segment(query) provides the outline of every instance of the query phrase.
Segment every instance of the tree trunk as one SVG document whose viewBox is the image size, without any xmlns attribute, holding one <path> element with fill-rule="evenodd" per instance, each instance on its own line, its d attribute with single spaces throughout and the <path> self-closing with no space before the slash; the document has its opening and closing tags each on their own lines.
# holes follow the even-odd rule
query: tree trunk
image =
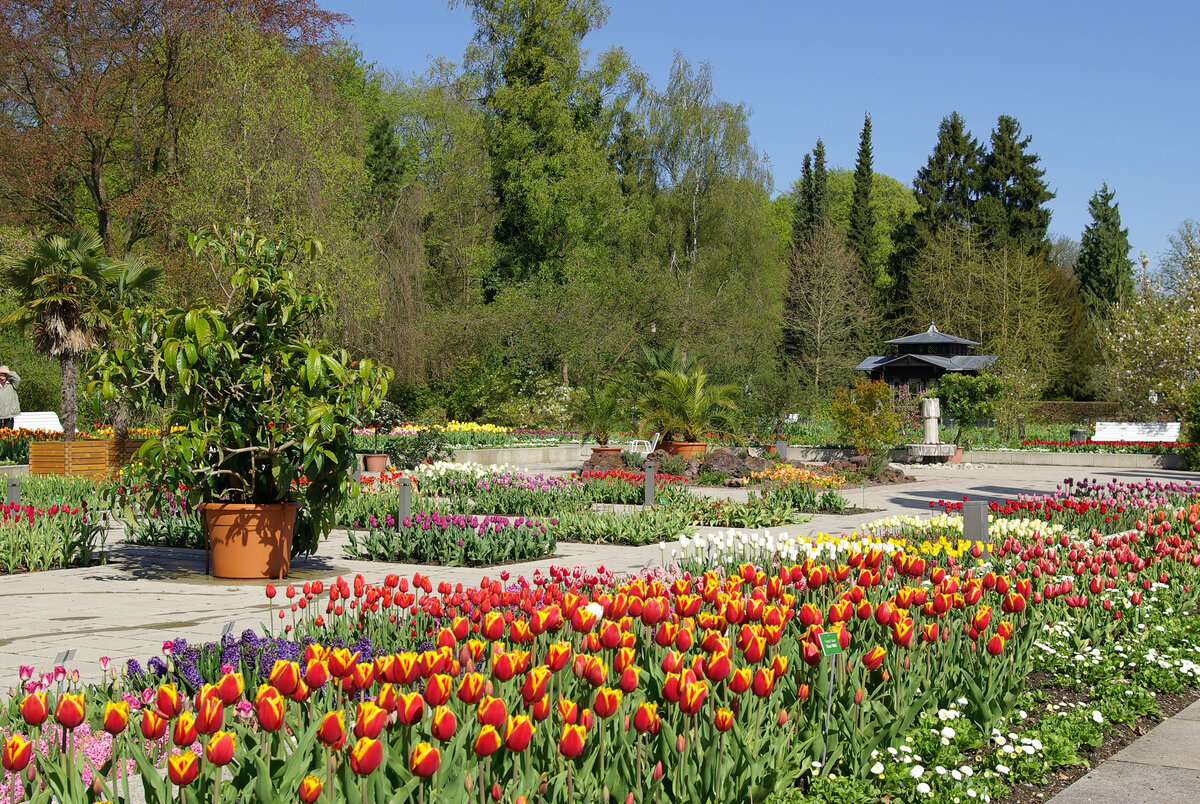
<svg viewBox="0 0 1200 804">
<path fill-rule="evenodd" d="M 77 356 L 69 354 L 60 358 L 62 374 L 62 398 L 61 402 L 62 416 L 62 422 L 65 440 L 72 443 L 75 439 L 77 416 L 77 391 L 78 379 Z"/>
</svg>

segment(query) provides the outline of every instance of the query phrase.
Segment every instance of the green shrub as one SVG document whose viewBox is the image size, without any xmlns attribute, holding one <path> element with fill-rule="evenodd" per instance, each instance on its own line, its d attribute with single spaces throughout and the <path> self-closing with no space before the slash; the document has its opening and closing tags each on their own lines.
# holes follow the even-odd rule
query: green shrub
<svg viewBox="0 0 1200 804">
<path fill-rule="evenodd" d="M 1185 424 L 1181 440 L 1192 444 L 1184 454 L 1184 468 L 1194 472 L 1200 472 L 1200 380 L 1190 386 L 1187 393 L 1185 412 Z"/>
<path fill-rule="evenodd" d="M 624 466 L 630 469 L 643 469 L 645 462 L 645 454 L 629 451 L 622 451 L 621 458 Z"/>
</svg>

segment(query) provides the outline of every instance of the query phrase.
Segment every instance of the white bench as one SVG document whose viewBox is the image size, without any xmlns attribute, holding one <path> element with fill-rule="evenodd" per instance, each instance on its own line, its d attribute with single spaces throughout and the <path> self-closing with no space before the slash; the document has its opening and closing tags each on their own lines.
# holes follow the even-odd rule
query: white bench
<svg viewBox="0 0 1200 804">
<path fill-rule="evenodd" d="M 1133 442 L 1157 442 L 1170 443 L 1178 441 L 1181 431 L 1181 422 L 1155 423 L 1111 422 L 1097 422 L 1092 440 L 1106 442 L 1126 441 Z"/>
<path fill-rule="evenodd" d="M 52 411 L 42 412 L 24 412 L 17 414 L 14 418 L 14 429 L 44 430 L 54 432 L 63 432 L 63 427 L 57 413 Z"/>
</svg>

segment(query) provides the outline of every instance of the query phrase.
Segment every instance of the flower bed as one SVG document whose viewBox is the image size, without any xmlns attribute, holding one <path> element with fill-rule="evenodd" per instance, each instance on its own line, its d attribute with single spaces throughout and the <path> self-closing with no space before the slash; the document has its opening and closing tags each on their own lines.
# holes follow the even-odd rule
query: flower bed
<svg viewBox="0 0 1200 804">
<path fill-rule="evenodd" d="M 1147 442 L 1125 441 L 1095 441 L 1090 439 L 1084 442 L 1061 441 L 1025 440 L 1020 441 L 1020 449 L 1066 453 L 1108 453 L 1131 454 L 1182 454 L 1193 445 L 1189 442 Z"/>
<path fill-rule="evenodd" d="M 67 729 L 108 720 L 107 701 L 165 682 L 129 726 L 116 717 L 114 731 L 181 731 L 180 744 L 202 743 L 201 760 L 174 760 L 164 779 L 152 771 L 165 752 L 124 740 L 152 800 L 163 801 L 176 786 L 205 801 L 253 800 L 263 789 L 284 800 L 360 800 L 529 801 L 627 800 L 742 802 L 772 797 L 774 802 L 993 799 L 1079 760 L 1080 747 L 1097 743 L 1112 725 L 1156 710 L 1152 693 L 1194 685 L 1199 668 L 1200 492 L 1186 485 L 1072 483 L 1055 495 L 997 505 L 992 551 L 959 544 L 952 516 L 929 525 L 878 524 L 873 532 L 808 540 L 713 533 L 681 543 L 677 564 L 627 578 L 560 567 L 531 577 L 484 579 L 474 588 L 392 575 L 376 586 L 360 578 L 290 590 L 275 616 L 275 589 L 268 588 L 271 615 L 288 640 L 269 642 L 276 658 L 255 693 L 267 661 L 257 649 L 218 666 L 213 652 L 187 684 L 201 687 L 188 712 L 180 713 L 176 660 L 160 660 L 161 671 L 130 673 L 74 698 L 71 680 L 52 682 L 48 700 L 24 699 L 28 727 L 13 706 L 0 726 L 33 734 L 49 712 Z M 1050 711 L 1024 684 L 1034 670 L 1073 690 L 1075 702 Z M 46 784 L 74 773 L 55 743 L 30 756 Z M 1106 532 L 1086 526 L 1115 515 Z M 58 801 L 86 801 L 63 787 Z M 97 795 L 118 800 L 106 781 Z"/>
<path fill-rule="evenodd" d="M 20 429 L 0 428 L 0 464 L 27 464 L 29 460 L 29 444 L 34 441 L 43 441 L 60 440 L 62 436 L 61 432 L 38 429 L 18 428 Z"/>
<path fill-rule="evenodd" d="M 579 476 L 587 491 L 588 499 L 593 502 L 600 503 L 633 505 L 643 503 L 645 493 L 645 472 L 622 469 L 601 471 L 584 471 Z M 681 485 L 687 482 L 684 477 L 665 473 L 655 473 L 654 477 L 656 489 L 662 489 L 674 485 Z"/>
<path fill-rule="evenodd" d="M 0 508 L 0 574 L 32 572 L 75 566 L 88 566 L 104 557 L 104 526 L 88 513 L 87 509 L 52 505 L 47 508 L 36 508 L 32 505 L 8 504 Z"/>
<path fill-rule="evenodd" d="M 398 528 L 394 517 L 387 515 L 383 521 L 372 520 L 370 529 L 364 534 L 351 530 L 345 552 L 351 557 L 372 560 L 450 566 L 478 566 L 543 557 L 554 554 L 555 540 L 548 528 L 536 520 L 519 517 L 513 519 L 497 516 L 478 517 L 471 515 L 420 512 L 404 519 Z"/>
</svg>

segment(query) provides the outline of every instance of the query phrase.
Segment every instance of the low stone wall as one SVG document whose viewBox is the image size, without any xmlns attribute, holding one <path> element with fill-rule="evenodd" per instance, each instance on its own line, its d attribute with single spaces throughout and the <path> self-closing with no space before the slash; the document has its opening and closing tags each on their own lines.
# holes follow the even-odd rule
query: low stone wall
<svg viewBox="0 0 1200 804">
<path fill-rule="evenodd" d="M 963 462 L 1018 465 L 1072 466 L 1123 469 L 1180 469 L 1182 456 L 1171 454 L 1087 453 L 983 450 L 968 450 L 963 453 Z"/>
<path fill-rule="evenodd" d="M 487 465 L 502 465 L 525 466 L 537 464 L 567 465 L 576 464 L 582 465 L 591 454 L 591 444 L 582 445 L 572 444 L 541 447 L 523 447 L 476 449 L 461 449 L 453 451 L 453 461 L 460 463 L 472 462 Z M 630 444 L 611 444 L 628 450 Z"/>
<path fill-rule="evenodd" d="M 29 475 L 29 468 L 28 464 L 13 464 L 9 465 L 0 465 L 0 476 L 12 476 L 23 477 Z"/>
</svg>

